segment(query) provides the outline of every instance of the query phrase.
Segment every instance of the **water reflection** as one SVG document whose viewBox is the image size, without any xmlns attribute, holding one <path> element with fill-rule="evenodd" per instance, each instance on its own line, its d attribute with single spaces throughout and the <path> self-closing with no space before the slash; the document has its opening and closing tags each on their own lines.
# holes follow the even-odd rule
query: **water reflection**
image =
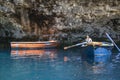
<svg viewBox="0 0 120 80">
<path fill-rule="evenodd" d="M 104 55 L 100 56 L 95 56 L 94 59 L 94 65 L 92 67 L 93 71 L 95 74 L 104 73 L 106 72 L 106 68 L 108 67 L 110 60 L 110 56 L 112 55 Z"/>
<path fill-rule="evenodd" d="M 66 56 L 64 56 L 64 60 L 63 58 L 64 62 L 66 62 L 70 59 Z"/>
<path fill-rule="evenodd" d="M 110 67 L 110 61 L 111 55 L 97 55 L 99 56 L 94 56 L 94 58 L 89 58 L 85 60 L 84 58 L 84 63 L 85 61 L 84 65 L 85 65 L 87 70 L 85 70 L 89 73 L 98 74 L 103 74 L 107 72 L 108 71 L 110 71 L 107 69 L 111 69 L 107 67 Z M 85 62 L 86 60 L 87 62 L 88 63 Z"/>
<path fill-rule="evenodd" d="M 61 49 L 58 50 L 54 49 L 42 49 L 34 50 L 11 50 L 11 53 L 9 57 L 6 60 L 6 56 L 2 55 L 0 60 L 1 65 L 0 67 L 1 77 L 4 78 L 3 76 L 5 76 L 6 80 L 10 77 L 6 77 L 6 75 L 11 75 L 11 80 L 17 80 L 18 78 L 22 80 L 26 79 L 33 80 L 33 79 L 40 80 L 40 79 L 47 80 L 52 80 L 57 78 L 59 80 L 111 80 L 115 78 L 116 80 L 119 80 L 119 75 L 118 74 L 120 69 L 119 66 L 120 66 L 117 62 L 115 68 L 111 67 L 115 65 L 116 64 L 111 61 L 111 55 L 102 55 L 94 56 L 93 58 L 89 58 L 89 56 L 82 56 L 82 54 L 79 48 L 75 49 L 67 50 L 65 51 Z M 10 57 L 9 61 L 8 59 Z M 116 79 L 117 77 L 118 79 Z M 118 58 L 117 59 L 118 61 Z M 110 75 L 112 76 L 109 76 Z"/>
<path fill-rule="evenodd" d="M 13 58 L 17 58 L 30 57 L 36 57 L 34 56 L 44 58 L 49 58 L 53 59 L 57 57 L 57 53 L 56 55 L 57 51 L 56 49 L 34 49 L 36 50 L 32 49 L 21 49 L 23 50 L 19 49 L 15 49 L 17 50 L 11 50 L 11 57 Z"/>
</svg>

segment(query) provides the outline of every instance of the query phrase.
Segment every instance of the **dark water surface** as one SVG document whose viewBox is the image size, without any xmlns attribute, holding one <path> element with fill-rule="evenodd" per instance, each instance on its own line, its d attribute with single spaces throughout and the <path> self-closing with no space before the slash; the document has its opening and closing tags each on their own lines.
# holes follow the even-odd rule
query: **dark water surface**
<svg viewBox="0 0 120 80">
<path fill-rule="evenodd" d="M 120 80 L 120 58 L 119 53 L 112 53 L 111 57 L 103 56 L 98 56 L 93 59 L 85 58 L 87 57 L 82 56 L 81 50 L 78 48 L 74 48 L 64 51 L 63 49 L 39 50 L 10 50 L 12 51 L 6 50 L 0 50 L 0 80 Z"/>
</svg>

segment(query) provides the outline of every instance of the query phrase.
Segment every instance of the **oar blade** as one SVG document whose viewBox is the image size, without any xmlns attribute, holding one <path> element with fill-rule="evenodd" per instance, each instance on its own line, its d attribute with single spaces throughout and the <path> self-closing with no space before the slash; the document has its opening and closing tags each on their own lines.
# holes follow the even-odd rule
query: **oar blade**
<svg viewBox="0 0 120 80">
<path fill-rule="evenodd" d="M 115 46 L 118 50 L 120 53 L 120 50 L 118 46 L 117 45 L 109 35 L 107 32 L 106 34 L 109 39 Z"/>
</svg>

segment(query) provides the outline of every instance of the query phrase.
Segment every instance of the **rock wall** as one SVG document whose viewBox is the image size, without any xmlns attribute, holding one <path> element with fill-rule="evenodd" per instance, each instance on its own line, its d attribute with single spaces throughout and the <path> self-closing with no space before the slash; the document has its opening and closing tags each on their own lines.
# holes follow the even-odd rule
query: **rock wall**
<svg viewBox="0 0 120 80">
<path fill-rule="evenodd" d="M 76 41 L 83 40 L 86 35 L 90 35 L 93 38 L 106 38 L 105 32 L 108 32 L 111 36 L 111 37 L 117 39 L 115 40 L 119 40 L 120 38 L 120 1 L 118 0 L 70 0 L 0 0 L 0 28 L 1 33 L 0 36 L 3 37 L 10 37 L 18 39 L 19 38 L 23 39 L 28 38 L 31 40 L 36 38 L 36 40 L 45 40 L 56 39 L 62 41 L 67 41 L 72 42 Z M 3 24 L 3 18 L 5 22 Z M 6 27 L 6 21 L 8 25 Z M 19 29 L 18 27 L 19 25 Z"/>
</svg>

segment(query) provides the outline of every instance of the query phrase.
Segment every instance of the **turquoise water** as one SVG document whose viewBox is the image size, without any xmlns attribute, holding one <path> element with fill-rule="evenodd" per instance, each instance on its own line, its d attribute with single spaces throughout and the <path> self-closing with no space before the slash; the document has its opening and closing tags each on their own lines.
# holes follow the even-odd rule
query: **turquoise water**
<svg viewBox="0 0 120 80">
<path fill-rule="evenodd" d="M 6 50 L 1 50 L 0 53 L 0 80 L 120 80 L 120 58 L 119 53 L 112 53 L 111 57 L 102 56 L 98 56 L 93 59 L 89 59 L 80 55 L 82 54 L 79 48 L 71 48 L 73 49 L 66 50 L 64 51 L 63 49 L 41 50 L 10 50 L 12 51 Z M 99 59 L 101 60 L 96 60 Z"/>
</svg>

